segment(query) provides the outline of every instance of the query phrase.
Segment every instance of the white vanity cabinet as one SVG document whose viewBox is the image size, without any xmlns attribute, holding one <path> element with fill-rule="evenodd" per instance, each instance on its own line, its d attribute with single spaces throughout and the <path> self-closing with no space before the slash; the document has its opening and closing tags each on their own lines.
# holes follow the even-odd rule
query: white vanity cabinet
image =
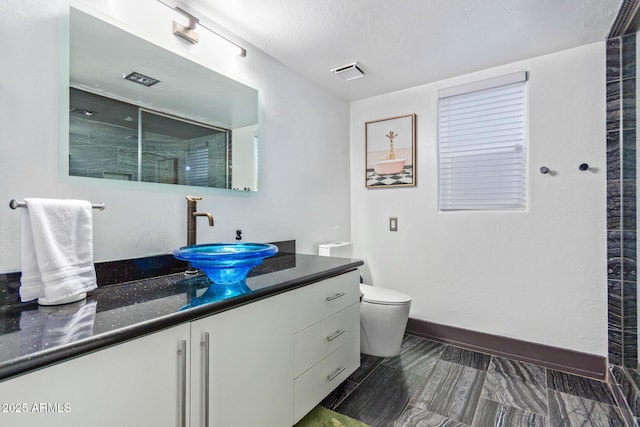
<svg viewBox="0 0 640 427">
<path fill-rule="evenodd" d="M 292 377 L 293 355 L 293 293 L 287 292 L 191 323 L 191 426 L 216 427 L 243 426 L 278 427 L 291 426 L 293 422 L 293 386 Z"/>
<path fill-rule="evenodd" d="M 350 272 L 303 287 L 166 329 L 50 366 L 0 383 L 0 426 L 22 427 L 43 426 L 85 427 L 139 426 L 176 427 L 290 427 L 307 413 L 359 366 L 359 293 L 357 272 Z"/>
<path fill-rule="evenodd" d="M 244 426 L 279 427 L 293 425 L 293 384 L 290 373 L 293 362 L 293 294 L 286 293 L 188 323 L 108 348 L 0 383 L 0 405 L 6 405 L 6 413 L 0 407 L 0 426 L 25 427 L 46 425 L 70 427 L 90 425 L 94 427 L 132 426 L 203 427 Z"/>
<path fill-rule="evenodd" d="M 297 422 L 360 366 L 359 317 L 359 276 L 356 270 L 295 290 L 295 316 L 294 405 L 294 421 Z"/>
<path fill-rule="evenodd" d="M 178 352 L 182 340 L 188 339 L 190 332 L 190 324 L 183 324 L 61 363 L 0 383 L 0 426 L 23 427 L 39 426 L 60 427 L 90 426 L 95 427 L 132 426 L 179 426 L 182 412 L 181 402 L 189 402 L 181 397 L 182 383 L 187 391 L 189 378 L 183 376 L 187 367 Z"/>
</svg>

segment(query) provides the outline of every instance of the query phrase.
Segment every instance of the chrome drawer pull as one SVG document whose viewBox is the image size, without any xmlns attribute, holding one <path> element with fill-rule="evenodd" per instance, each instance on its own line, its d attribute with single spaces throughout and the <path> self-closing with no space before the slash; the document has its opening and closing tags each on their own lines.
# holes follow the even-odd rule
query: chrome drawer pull
<svg viewBox="0 0 640 427">
<path fill-rule="evenodd" d="M 186 340 L 182 340 L 180 344 L 180 348 L 177 352 L 180 359 L 180 402 L 180 427 L 186 427 L 186 410 L 187 406 L 186 397 L 186 390 L 187 380 L 186 376 L 187 372 L 187 361 L 186 344 Z"/>
<path fill-rule="evenodd" d="M 345 295 L 345 293 L 336 293 L 335 295 L 328 297 L 326 297 L 327 302 L 328 301 L 331 301 L 341 297 Z"/>
<path fill-rule="evenodd" d="M 334 379 L 339 375 L 347 368 L 343 367 L 340 367 L 342 368 L 338 368 L 333 374 L 327 375 L 327 379 L 328 381 L 332 381 Z"/>
<path fill-rule="evenodd" d="M 204 335 L 204 340 L 200 343 L 204 350 L 204 376 L 205 380 L 204 399 L 204 423 L 205 427 L 209 427 L 210 411 L 210 379 L 210 339 L 209 334 L 207 331 Z"/>
<path fill-rule="evenodd" d="M 337 331 L 332 335 L 326 337 L 327 341 L 331 341 L 338 337 L 347 331 L 345 330 L 341 330 Z"/>
</svg>

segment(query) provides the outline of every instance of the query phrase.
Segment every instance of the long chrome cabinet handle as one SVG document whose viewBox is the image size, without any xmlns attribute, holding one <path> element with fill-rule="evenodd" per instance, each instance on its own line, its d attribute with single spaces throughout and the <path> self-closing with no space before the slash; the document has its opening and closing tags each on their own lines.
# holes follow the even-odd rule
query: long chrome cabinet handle
<svg viewBox="0 0 640 427">
<path fill-rule="evenodd" d="M 209 426 L 210 409 L 210 404 L 209 400 L 210 394 L 210 383 L 209 379 L 210 369 L 210 337 L 208 331 L 204 335 L 204 340 L 200 343 L 204 350 L 204 382 L 205 380 L 204 389 L 204 426 L 207 427 Z"/>
<path fill-rule="evenodd" d="M 187 380 L 186 376 L 187 372 L 187 363 L 186 340 L 182 340 L 180 343 L 180 347 L 177 353 L 180 358 L 180 373 L 181 377 L 180 384 L 180 427 L 187 427 L 186 425 L 187 395 L 186 397 Z"/>
<path fill-rule="evenodd" d="M 331 341 L 335 339 L 346 332 L 346 330 L 338 330 L 333 334 L 329 336 L 326 337 L 327 341 Z"/>
<path fill-rule="evenodd" d="M 339 367 L 341 368 L 337 368 L 335 372 L 332 374 L 327 375 L 327 379 L 328 381 L 332 381 L 334 379 L 343 372 L 346 368 L 344 367 Z"/>
<path fill-rule="evenodd" d="M 331 301 L 341 297 L 345 295 L 345 293 L 336 293 L 336 294 L 332 296 L 326 297 L 326 301 Z"/>
</svg>

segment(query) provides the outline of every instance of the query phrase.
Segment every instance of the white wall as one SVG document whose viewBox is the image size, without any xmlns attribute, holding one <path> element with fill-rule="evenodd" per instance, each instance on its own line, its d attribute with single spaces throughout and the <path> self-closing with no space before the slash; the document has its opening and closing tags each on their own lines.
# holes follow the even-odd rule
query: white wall
<svg viewBox="0 0 640 427">
<path fill-rule="evenodd" d="M 300 253 L 315 253 L 318 242 L 349 239 L 349 103 L 328 94 L 266 54 L 243 42 L 248 52 L 246 58 L 205 55 L 195 46 L 189 54 L 194 58 L 252 83 L 261 90 L 262 118 L 259 193 L 202 188 L 60 177 L 58 159 L 59 76 L 64 82 L 65 76 L 58 71 L 65 65 L 59 62 L 58 29 L 60 5 L 52 0 L 2 0 L 0 7 L 0 151 L 0 272 L 18 271 L 20 267 L 18 248 L 19 237 L 18 226 L 19 212 L 8 209 L 9 200 L 30 197 L 75 198 L 107 203 L 107 210 L 94 213 L 94 252 L 96 262 L 165 253 L 186 242 L 186 194 L 203 196 L 198 209 L 212 212 L 216 226 L 210 229 L 203 220 L 198 223 L 199 242 L 235 240 L 235 229 L 241 228 L 246 241 L 272 241 L 296 238 Z M 137 33 L 162 44 L 172 43 L 174 50 L 176 43 L 167 27 L 157 24 L 149 16 L 163 5 L 154 0 L 115 0 L 109 1 L 81 0 L 87 4 L 96 3 L 106 15 L 128 22 Z M 133 5 L 147 11 L 145 15 L 131 13 Z"/>
<path fill-rule="evenodd" d="M 256 173 L 257 169 L 256 143 L 255 143 L 258 125 L 252 125 L 241 128 L 234 129 L 232 132 L 232 187 L 238 189 L 249 188 L 255 190 L 258 186 L 257 177 Z"/>
<path fill-rule="evenodd" d="M 414 297 L 410 316 L 419 319 L 599 355 L 606 356 L 606 190 L 604 60 L 604 44 L 599 43 L 351 103 L 351 225 L 355 256 L 365 260 L 364 279 L 375 285 L 397 289 Z M 439 212 L 437 201 L 437 89 L 522 70 L 529 71 L 528 209 L 517 212 Z M 417 113 L 417 187 L 366 190 L 364 180 L 364 122 L 409 113 Z M 399 232 L 388 232 L 388 219 L 392 216 L 398 216 Z M 593 169 L 580 173 L 578 164 L 588 162 Z M 541 166 L 548 166 L 556 175 L 538 173 Z"/>
</svg>

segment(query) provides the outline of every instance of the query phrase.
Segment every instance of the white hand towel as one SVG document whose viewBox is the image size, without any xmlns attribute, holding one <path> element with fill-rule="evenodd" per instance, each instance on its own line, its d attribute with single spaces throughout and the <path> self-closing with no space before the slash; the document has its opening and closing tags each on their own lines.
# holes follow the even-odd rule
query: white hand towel
<svg viewBox="0 0 640 427">
<path fill-rule="evenodd" d="M 93 290 L 98 287 L 93 262 L 92 206 L 88 201 L 75 200 L 25 199 L 28 208 L 21 210 L 21 255 L 22 271 L 20 293 L 22 302 L 44 297 L 51 304 L 79 294 Z"/>
</svg>

